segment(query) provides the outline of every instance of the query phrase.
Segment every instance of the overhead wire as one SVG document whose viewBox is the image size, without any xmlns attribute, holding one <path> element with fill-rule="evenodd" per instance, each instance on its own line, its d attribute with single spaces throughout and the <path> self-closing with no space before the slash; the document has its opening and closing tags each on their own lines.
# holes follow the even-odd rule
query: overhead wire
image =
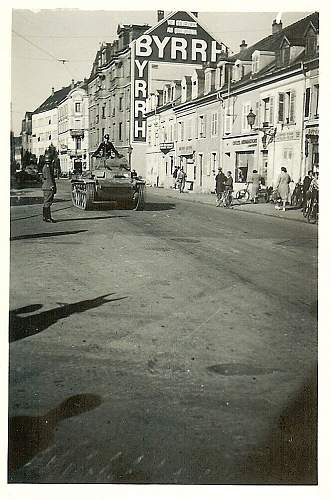
<svg viewBox="0 0 331 500">
<path fill-rule="evenodd" d="M 74 78 L 74 76 L 69 69 L 65 64 L 65 62 L 69 62 L 69 60 L 66 60 L 58 58 L 51 53 L 46 50 L 42 47 L 41 47 L 30 40 L 23 35 L 12 29 L 12 33 L 21 38 L 34 47 L 43 52 L 57 62 L 62 62 L 65 69 L 72 78 Z"/>
</svg>

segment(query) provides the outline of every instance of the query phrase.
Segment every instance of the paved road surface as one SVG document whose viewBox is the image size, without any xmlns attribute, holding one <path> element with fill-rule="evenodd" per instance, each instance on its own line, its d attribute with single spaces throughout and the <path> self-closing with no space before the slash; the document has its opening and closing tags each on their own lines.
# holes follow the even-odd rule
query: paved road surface
<svg viewBox="0 0 331 500">
<path fill-rule="evenodd" d="M 165 198 L 160 192 L 150 194 L 145 212 L 106 210 L 83 212 L 70 206 L 68 181 L 61 181 L 54 210 L 58 224 L 48 224 L 41 221 L 40 192 L 28 189 L 12 208 L 11 282 L 10 411 L 12 433 L 10 481 L 40 483 L 232 483 L 315 483 L 315 367 L 317 355 L 317 226 Z"/>
</svg>

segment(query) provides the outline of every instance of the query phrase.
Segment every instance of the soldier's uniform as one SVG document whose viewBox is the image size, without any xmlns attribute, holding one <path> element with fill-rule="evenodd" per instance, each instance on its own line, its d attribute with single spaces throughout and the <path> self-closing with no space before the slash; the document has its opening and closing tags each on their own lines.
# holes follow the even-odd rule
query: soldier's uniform
<svg viewBox="0 0 331 500">
<path fill-rule="evenodd" d="M 97 149 L 92 156 L 96 156 L 109 157 L 113 154 L 117 157 L 122 157 L 109 139 L 109 135 L 107 133 L 104 137 L 104 141 L 100 143 L 100 144 Z"/>
<path fill-rule="evenodd" d="M 49 161 L 46 157 L 42 173 L 43 180 L 42 185 L 43 194 L 44 198 L 43 211 L 43 220 L 47 222 L 55 222 L 51 216 L 51 206 L 53 202 L 56 191 L 56 184 L 55 180 L 54 171 Z"/>
</svg>

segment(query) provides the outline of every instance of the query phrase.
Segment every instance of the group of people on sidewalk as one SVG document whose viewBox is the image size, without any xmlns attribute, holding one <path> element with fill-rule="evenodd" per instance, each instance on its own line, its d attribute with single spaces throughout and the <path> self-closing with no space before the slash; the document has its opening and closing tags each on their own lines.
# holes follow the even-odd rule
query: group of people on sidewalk
<svg viewBox="0 0 331 500">
<path fill-rule="evenodd" d="M 279 175 L 274 189 L 270 188 L 273 193 L 273 197 L 276 209 L 286 211 L 286 204 L 288 203 L 290 195 L 290 185 L 293 181 L 287 171 L 286 167 L 281 167 L 281 171 Z M 226 176 L 222 171 L 222 167 L 218 167 L 218 173 L 215 178 L 215 190 L 217 199 L 216 202 L 217 206 L 221 206 L 226 194 L 232 201 L 233 184 L 233 180 L 231 171 L 228 171 Z M 318 172 L 309 171 L 303 181 L 303 211 L 308 200 L 318 192 Z M 253 170 L 249 180 L 247 183 L 247 187 L 249 194 L 249 198 L 252 203 L 257 203 L 258 195 L 261 185 L 262 177 L 258 174 L 257 170 Z"/>
<path fill-rule="evenodd" d="M 216 204 L 219 206 L 223 203 L 226 196 L 227 196 L 229 205 L 231 205 L 232 199 L 233 185 L 233 181 L 232 172 L 230 171 L 227 172 L 227 175 L 224 174 L 221 167 L 219 167 L 218 172 L 215 178 L 215 189 L 217 200 Z"/>
</svg>

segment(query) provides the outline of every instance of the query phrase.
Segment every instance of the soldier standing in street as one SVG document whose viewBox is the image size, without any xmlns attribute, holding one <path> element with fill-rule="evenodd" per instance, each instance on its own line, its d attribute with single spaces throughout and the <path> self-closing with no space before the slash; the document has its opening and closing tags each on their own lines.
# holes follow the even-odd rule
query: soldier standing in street
<svg viewBox="0 0 331 500">
<path fill-rule="evenodd" d="M 53 168 L 51 164 L 51 158 L 47 152 L 45 155 L 45 162 L 42 173 L 43 180 L 42 185 L 43 194 L 44 198 L 43 211 L 43 221 L 55 223 L 56 222 L 51 216 L 51 206 L 53 202 L 56 191 L 56 185 L 54 173 Z"/>
</svg>

